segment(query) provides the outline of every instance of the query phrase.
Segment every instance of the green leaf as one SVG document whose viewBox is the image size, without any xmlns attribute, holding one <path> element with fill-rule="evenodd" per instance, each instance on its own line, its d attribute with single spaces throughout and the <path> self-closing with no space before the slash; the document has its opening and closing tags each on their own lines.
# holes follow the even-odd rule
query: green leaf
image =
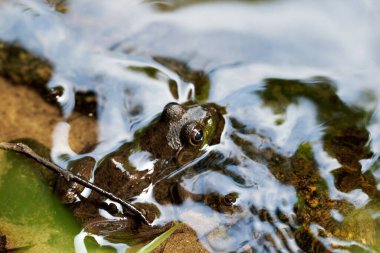
<svg viewBox="0 0 380 253">
<path fill-rule="evenodd" d="M 159 236 L 139 250 L 137 253 L 148 253 L 152 251 L 159 246 L 175 231 L 179 228 L 180 224 L 181 223 L 177 223 L 177 224 Z"/>
</svg>

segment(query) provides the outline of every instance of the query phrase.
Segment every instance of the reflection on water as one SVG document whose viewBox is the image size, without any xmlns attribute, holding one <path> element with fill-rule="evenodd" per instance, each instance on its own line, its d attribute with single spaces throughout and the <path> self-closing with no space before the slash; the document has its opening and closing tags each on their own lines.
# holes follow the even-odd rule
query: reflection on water
<svg viewBox="0 0 380 253">
<path fill-rule="evenodd" d="M 225 125 L 220 144 L 211 146 L 205 155 L 174 175 L 166 175 L 166 179 L 177 178 L 186 191 L 203 196 L 202 201 L 186 199 L 174 205 L 163 204 L 153 197 L 152 187 L 148 187 L 135 201 L 153 203 L 159 210 L 160 215 L 154 224 L 164 224 L 174 220 L 183 221 L 193 228 L 204 245 L 211 251 L 243 251 L 252 248 L 256 251 L 312 252 L 333 251 L 380 251 L 380 191 L 379 152 L 380 148 L 379 113 L 377 102 L 380 92 L 378 87 L 380 68 L 379 47 L 380 33 L 376 26 L 380 20 L 380 4 L 376 1 L 329 1 L 305 2 L 296 0 L 276 2 L 216 2 L 192 5 L 161 13 L 153 4 L 136 1 L 72 1 L 67 4 L 65 13 L 60 13 L 43 1 L 1 2 L 0 11 L 0 39 L 9 42 L 16 41 L 24 47 L 51 62 L 54 70 L 48 86 L 64 88 L 58 99 L 67 118 L 80 103 L 78 93 L 87 94 L 96 110 L 91 111 L 98 119 L 100 144 L 88 154 L 97 161 L 120 145 L 120 141 L 133 141 L 134 133 L 150 123 L 169 101 L 214 102 L 226 108 Z M 63 166 L 83 156 L 72 151 L 67 142 L 69 123 L 63 122 L 57 125 L 52 153 L 54 161 Z M 153 163 L 147 156 L 136 157 L 134 152 L 135 164 Z M 86 234 L 80 234 L 75 238 L 83 238 Z"/>
</svg>

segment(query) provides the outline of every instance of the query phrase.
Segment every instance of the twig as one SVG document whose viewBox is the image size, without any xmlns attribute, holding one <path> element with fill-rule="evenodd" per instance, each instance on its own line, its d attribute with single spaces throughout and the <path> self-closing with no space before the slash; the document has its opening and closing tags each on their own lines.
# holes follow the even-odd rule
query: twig
<svg viewBox="0 0 380 253">
<path fill-rule="evenodd" d="M 65 178 L 66 181 L 70 181 L 75 182 L 88 188 L 91 189 L 100 194 L 107 197 L 112 200 L 120 204 L 133 214 L 143 221 L 146 225 L 152 226 L 148 220 L 142 212 L 132 204 L 123 200 L 122 199 L 83 179 L 73 174 L 69 171 L 64 169 L 53 163 L 40 156 L 34 152 L 31 148 L 24 144 L 20 143 L 8 143 L 2 142 L 0 145 L 0 149 L 11 150 L 29 157 L 33 159 L 47 168 L 57 173 L 61 176 Z"/>
</svg>

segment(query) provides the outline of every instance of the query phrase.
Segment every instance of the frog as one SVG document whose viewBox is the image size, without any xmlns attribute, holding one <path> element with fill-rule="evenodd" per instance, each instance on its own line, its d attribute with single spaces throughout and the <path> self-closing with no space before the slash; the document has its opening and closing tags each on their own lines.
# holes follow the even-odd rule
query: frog
<svg viewBox="0 0 380 253">
<path fill-rule="evenodd" d="M 151 222 L 160 215 L 157 207 L 153 203 L 139 202 L 134 202 L 139 195 L 150 187 L 153 187 L 153 196 L 156 202 L 162 205 L 179 205 L 189 198 L 195 201 L 206 202 L 215 210 L 221 212 L 230 212 L 237 211 L 238 207 L 234 204 L 238 196 L 233 192 L 223 196 L 217 193 L 213 193 L 205 195 L 192 193 L 181 186 L 181 175 L 177 172 L 187 166 L 186 170 L 194 170 L 195 166 L 190 163 L 204 154 L 208 147 L 220 143 L 225 123 L 223 108 L 213 103 L 199 104 L 182 104 L 171 102 L 165 106 L 162 112 L 145 127 L 137 131 L 134 135 L 133 141 L 121 143 L 119 147 L 96 162 L 94 158 L 87 156 L 70 163 L 68 168 L 71 172 L 88 180 L 92 177 L 93 183 L 104 190 L 114 194 L 124 200 L 133 202 Z M 109 241 L 128 241 L 129 235 L 133 235 L 134 240 L 146 240 L 155 236 L 171 227 L 170 223 L 154 229 L 150 228 L 120 211 L 115 203 L 112 203 L 96 192 L 91 192 L 88 197 L 82 197 L 84 187 L 75 183 L 68 185 L 62 180 L 57 183 L 57 193 L 61 200 L 72 208 L 74 215 L 83 225 L 86 232 L 105 236 Z M 149 165 L 137 167 L 135 162 L 141 158 Z M 99 214 L 99 208 L 113 218 L 110 219 Z"/>
</svg>

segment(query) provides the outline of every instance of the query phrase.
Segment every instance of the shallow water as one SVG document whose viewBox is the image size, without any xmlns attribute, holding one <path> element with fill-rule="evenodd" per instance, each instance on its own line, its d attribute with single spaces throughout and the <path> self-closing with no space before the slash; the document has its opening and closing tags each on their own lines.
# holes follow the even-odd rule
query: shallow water
<svg viewBox="0 0 380 253">
<path fill-rule="evenodd" d="M 50 87 L 63 86 L 65 91 L 59 99 L 66 118 L 73 113 L 75 91 L 94 91 L 98 97 L 97 113 L 100 144 L 89 154 L 98 160 L 126 140 L 132 141 L 134 132 L 144 126 L 170 101 L 187 102 L 194 89 L 193 85 L 159 62 L 155 56 L 170 57 L 187 63 L 190 68 L 205 71 L 211 83 L 207 100 L 226 107 L 226 125 L 220 145 L 211 146 L 208 155 L 215 151 L 224 155 L 218 160 L 226 168 L 223 172 L 211 169 L 206 161 L 198 175 L 188 175 L 183 170 L 183 186 L 193 193 L 238 193 L 236 203 L 242 210 L 231 215 L 220 213 L 203 204 L 187 201 L 179 206 L 161 206 L 152 199 L 149 191 L 137 199 L 156 203 L 162 213 L 156 224 L 174 220 L 182 221 L 192 226 L 207 249 L 217 252 L 240 251 L 251 248 L 259 252 L 271 251 L 295 252 L 300 251 L 380 251 L 380 205 L 380 173 L 378 160 L 380 149 L 380 141 L 378 99 L 380 95 L 380 30 L 376 27 L 380 20 L 380 3 L 374 0 L 350 1 L 310 1 L 208 2 L 179 6 L 169 11 L 161 11 L 155 3 L 136 1 L 75 1 L 68 3 L 66 13 L 60 13 L 43 1 L 5 1 L 0 4 L 0 39 L 9 42 L 17 41 L 25 48 L 49 60 L 54 65 L 54 74 L 49 83 Z M 81 156 L 70 149 L 67 136 L 70 126 L 69 122 L 61 122 L 56 127 L 51 155 L 56 163 L 62 166 Z M 136 66 L 157 69 L 158 74 L 152 76 L 136 70 Z M 174 80 L 178 90 L 178 98 L 171 93 L 168 80 Z M 189 99 L 203 100 L 192 95 Z"/>
</svg>

